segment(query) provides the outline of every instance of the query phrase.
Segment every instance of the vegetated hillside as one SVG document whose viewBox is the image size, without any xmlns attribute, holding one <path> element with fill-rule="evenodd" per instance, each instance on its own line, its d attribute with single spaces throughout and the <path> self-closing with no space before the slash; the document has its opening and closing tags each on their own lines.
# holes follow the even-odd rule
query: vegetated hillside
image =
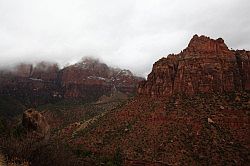
<svg viewBox="0 0 250 166">
<path fill-rule="evenodd" d="M 95 103 L 71 102 L 64 102 L 42 106 L 38 109 L 46 118 L 51 128 L 51 132 L 49 140 L 45 141 L 37 138 L 28 133 L 19 135 L 20 131 L 26 131 L 17 125 L 13 132 L 15 135 L 3 141 L 2 145 L 7 148 L 4 152 L 10 157 L 14 156 L 23 161 L 28 161 L 32 165 L 70 165 L 74 164 L 79 165 L 168 165 L 247 165 L 249 162 L 249 155 L 250 141 L 249 136 L 250 92 L 233 93 L 215 94 L 202 94 L 191 96 L 178 95 L 167 98 L 137 97 L 129 101 L 123 99 L 119 100 L 115 97 L 113 101 L 110 97 L 104 97 L 99 101 Z"/>
<path fill-rule="evenodd" d="M 22 103 L 14 98 L 7 96 L 0 96 L 0 135 L 4 133 L 7 129 L 8 131 L 9 122 L 10 124 L 13 120 L 13 117 L 15 117 L 22 114 L 26 108 Z"/>
<path fill-rule="evenodd" d="M 23 112 L 26 108 L 21 102 L 12 97 L 6 96 L 0 96 L 0 116 L 5 117 L 9 119 L 23 113 Z"/>
<path fill-rule="evenodd" d="M 163 58 L 154 64 L 152 71 L 149 75 L 147 80 L 140 83 L 138 90 L 139 96 L 122 108 L 111 113 L 107 114 L 89 128 L 82 131 L 71 142 L 72 145 L 74 142 L 76 147 L 82 147 L 95 154 L 106 154 L 114 155 L 118 149 L 124 160 L 124 165 L 142 164 L 149 165 L 249 165 L 249 149 L 250 145 L 249 130 L 249 115 L 250 107 L 249 84 L 249 51 L 233 51 L 229 50 L 221 38 L 214 40 L 204 36 L 195 35 L 191 40 L 187 48 L 179 54 L 175 55 L 170 55 L 166 58 Z"/>
<path fill-rule="evenodd" d="M 232 92 L 227 94 L 207 94 L 196 95 L 192 97 L 186 96 L 174 96 L 170 98 L 137 98 L 129 103 L 120 110 L 115 110 L 111 113 L 106 114 L 95 123 L 78 133 L 74 139 L 71 139 L 69 144 L 86 149 L 94 154 L 110 155 L 111 156 L 115 154 L 117 149 L 120 149 L 123 158 L 126 165 L 139 163 L 149 165 L 216 165 L 245 165 L 249 164 L 249 150 L 250 146 L 249 129 L 249 117 L 250 105 L 249 101 L 250 93 L 236 94 Z"/>
<path fill-rule="evenodd" d="M 78 160 L 78 156 L 75 151 L 66 147 L 65 141 L 71 130 L 79 128 L 84 128 L 98 119 L 109 111 L 118 108 L 131 97 L 135 95 L 137 83 L 144 79 L 134 76 L 129 70 L 125 70 L 110 67 L 94 59 L 87 58 L 76 64 L 66 67 L 61 70 L 54 64 L 42 62 L 35 65 L 27 64 L 21 64 L 10 70 L 0 70 L 0 148 L 6 156 L 8 164 L 18 163 L 16 164 L 29 163 L 32 165 L 62 165 L 61 162 L 68 166 L 74 163 L 86 165 L 85 161 Z M 22 122 L 22 113 L 30 107 L 35 107 L 41 114 L 35 112 L 35 109 L 29 109 L 31 117 L 26 118 L 26 123 Z M 36 129 L 43 131 L 51 130 L 45 139 L 40 137 L 42 135 Z M 91 160 L 86 163 L 95 163 L 95 160 Z M 41 121 L 48 125 L 39 125 Z M 63 161 L 66 157 L 68 162 Z M 46 130 L 41 128 L 47 126 Z M 38 117 L 46 117 L 44 119 Z"/>
<path fill-rule="evenodd" d="M 65 100 L 55 103 L 39 106 L 36 110 L 30 109 L 25 112 L 26 115 L 22 117 L 16 117 L 16 120 L 12 122 L 10 127 L 5 129 L 0 137 L 0 143 L 2 151 L 6 158 L 7 163 L 12 164 L 14 163 L 19 164 L 25 163 L 29 165 L 36 165 L 34 166 L 45 165 L 94 165 L 102 163 L 114 163 L 115 159 L 106 157 L 107 155 L 103 157 L 99 155 L 89 158 L 84 158 L 89 155 L 89 154 L 71 146 L 73 145 L 70 141 L 81 131 L 93 124 L 110 111 L 121 108 L 124 104 L 128 102 L 129 97 L 128 95 L 114 90 L 109 96 L 103 96 L 96 102 L 92 102 L 81 100 Z M 34 115 L 32 119 L 27 119 L 27 114 Z M 46 129 L 46 136 L 45 133 L 39 133 L 39 131 L 45 131 Z M 45 129 L 43 129 L 44 124 L 48 124 Z M 48 127 L 51 131 L 47 132 Z M 40 119 L 39 117 L 44 117 L 44 119 Z M 37 126 L 39 130 L 36 130 Z"/>
</svg>

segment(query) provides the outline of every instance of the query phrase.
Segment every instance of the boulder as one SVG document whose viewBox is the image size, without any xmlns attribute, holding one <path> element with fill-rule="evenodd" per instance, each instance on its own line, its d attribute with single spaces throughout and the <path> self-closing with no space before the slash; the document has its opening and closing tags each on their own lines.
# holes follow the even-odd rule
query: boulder
<svg viewBox="0 0 250 166">
<path fill-rule="evenodd" d="M 50 127 L 45 117 L 39 112 L 33 109 L 28 109 L 23 113 L 22 124 L 28 131 L 33 131 L 38 132 L 36 133 L 43 135 L 41 136 L 48 137 L 48 135 L 49 137 Z"/>
</svg>

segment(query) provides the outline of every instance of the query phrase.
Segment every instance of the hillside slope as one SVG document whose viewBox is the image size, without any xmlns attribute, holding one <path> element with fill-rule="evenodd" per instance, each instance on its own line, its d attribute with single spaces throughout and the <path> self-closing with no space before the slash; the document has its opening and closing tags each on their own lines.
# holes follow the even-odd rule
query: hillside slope
<svg viewBox="0 0 250 166">
<path fill-rule="evenodd" d="M 249 164 L 249 155 L 250 142 L 249 135 L 250 119 L 249 115 L 250 105 L 249 101 L 250 93 L 237 94 L 231 93 L 229 94 L 221 94 L 197 95 L 192 97 L 179 97 L 179 96 L 168 98 L 137 98 L 122 108 L 107 114 L 101 118 L 96 123 L 82 131 L 78 136 L 69 142 L 77 147 L 81 146 L 96 154 L 111 155 L 115 154 L 117 149 L 121 149 L 121 153 L 127 165 L 139 163 L 149 165 L 231 165 L 245 165 Z"/>
<path fill-rule="evenodd" d="M 204 36 L 200 36 L 195 35 L 191 40 L 187 48 L 177 55 L 170 55 L 166 58 L 163 58 L 154 64 L 152 71 L 149 75 L 147 80 L 140 83 L 138 90 L 138 96 L 126 105 L 120 109 L 115 110 L 102 117 L 98 121 L 86 128 L 70 141 L 71 146 L 79 147 L 83 147 L 94 154 L 111 155 L 115 155 L 118 149 L 123 157 L 124 165 L 248 165 L 250 162 L 250 143 L 249 132 L 250 122 L 249 65 L 249 51 L 233 51 L 229 50 L 222 39 L 214 40 Z"/>
</svg>

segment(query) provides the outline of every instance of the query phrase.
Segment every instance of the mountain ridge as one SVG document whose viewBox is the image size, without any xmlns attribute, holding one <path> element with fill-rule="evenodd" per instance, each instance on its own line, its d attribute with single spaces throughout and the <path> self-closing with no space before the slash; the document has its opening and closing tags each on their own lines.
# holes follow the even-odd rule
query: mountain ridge
<svg viewBox="0 0 250 166">
<path fill-rule="evenodd" d="M 154 63 L 152 71 L 148 76 L 147 80 L 140 83 L 137 94 L 155 96 L 170 96 L 174 94 L 189 94 L 213 92 L 237 91 L 244 90 L 250 90 L 250 75 L 248 71 L 250 70 L 250 52 L 243 50 L 229 50 L 221 37 L 215 40 L 205 36 L 194 35 L 185 49 L 178 54 L 171 54 L 166 57 L 164 57 Z"/>
<path fill-rule="evenodd" d="M 61 69 L 60 70 L 57 64 L 45 62 L 41 62 L 35 65 L 29 64 L 20 64 L 11 70 L 4 70 L 0 71 L 0 95 L 17 97 L 19 99 L 23 101 L 28 105 L 34 106 L 64 99 L 73 99 L 96 100 L 103 95 L 110 94 L 113 87 L 122 92 L 128 94 L 135 94 L 137 83 L 144 78 L 142 78 L 135 76 L 128 70 L 112 68 L 96 59 L 87 58 L 79 62 Z"/>
</svg>

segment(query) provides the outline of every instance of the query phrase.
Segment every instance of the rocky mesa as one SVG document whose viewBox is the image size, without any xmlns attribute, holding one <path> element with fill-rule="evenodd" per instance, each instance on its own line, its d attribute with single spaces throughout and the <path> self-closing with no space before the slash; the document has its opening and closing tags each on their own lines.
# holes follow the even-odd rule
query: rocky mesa
<svg viewBox="0 0 250 166">
<path fill-rule="evenodd" d="M 243 50 L 229 50 L 223 39 L 219 38 L 215 40 L 205 36 L 194 35 L 186 48 L 178 54 L 171 54 L 157 61 L 153 66 L 152 72 L 148 76 L 147 80 L 140 83 L 138 90 L 138 94 L 142 95 L 159 96 L 170 96 L 176 94 L 180 94 L 191 95 L 199 93 L 218 92 L 218 93 L 225 92 L 245 90 L 250 90 L 250 52 Z"/>
</svg>

